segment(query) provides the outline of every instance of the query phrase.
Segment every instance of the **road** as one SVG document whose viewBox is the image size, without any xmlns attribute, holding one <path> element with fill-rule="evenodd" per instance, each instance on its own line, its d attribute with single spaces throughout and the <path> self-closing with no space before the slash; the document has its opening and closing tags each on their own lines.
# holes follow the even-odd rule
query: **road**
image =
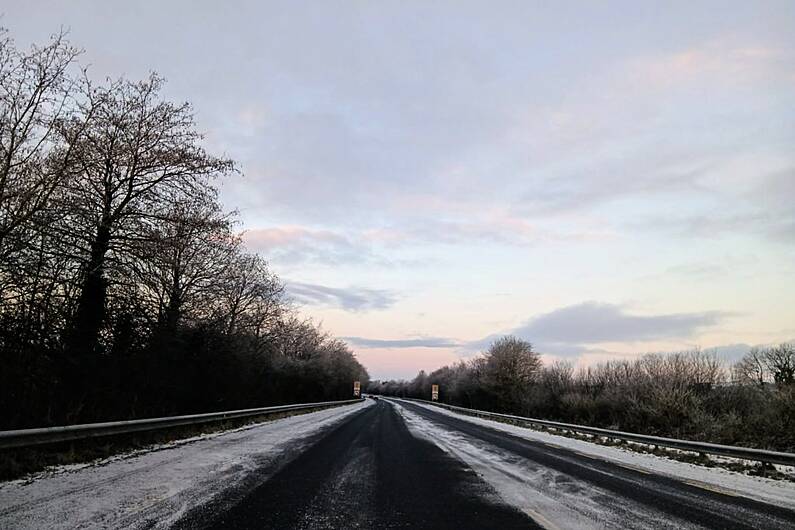
<svg viewBox="0 0 795 530">
<path fill-rule="evenodd" d="M 395 529 L 544 528 L 551 529 L 657 528 L 771 529 L 795 528 L 795 487 L 792 483 L 756 478 L 717 469 L 708 469 L 459 415 L 428 405 L 405 401 L 379 399 L 210 435 L 78 468 L 62 470 L 21 482 L 0 484 L 0 528 L 130 528 Z"/>
<path fill-rule="evenodd" d="M 518 437 L 413 403 L 380 400 L 377 405 L 362 410 L 334 429 L 227 511 L 216 515 L 200 508 L 179 522 L 176 528 L 294 528 L 317 529 L 344 528 L 572 528 L 758 528 L 762 529 L 795 528 L 795 512 L 764 503 L 708 489 Z M 510 468 L 501 475 L 475 472 L 459 455 L 453 455 L 432 440 L 442 432 L 454 436 L 454 445 L 478 447 L 520 467 L 529 464 L 545 471 L 542 475 L 527 473 L 531 479 L 512 477 Z M 512 494 L 499 495 L 502 483 L 519 481 L 530 497 L 549 495 L 562 506 L 534 508 L 533 501 L 506 503 Z M 426 426 L 414 433 L 409 424 Z"/>
<path fill-rule="evenodd" d="M 341 529 L 446 528 L 461 529 L 504 528 L 539 528 L 527 515 L 500 502 L 495 493 L 459 460 L 448 455 L 433 443 L 413 436 L 392 405 L 380 399 L 377 405 L 366 408 L 332 431 L 252 492 L 235 507 L 217 516 L 200 509 L 181 521 L 175 528 L 208 528 Z"/>
</svg>

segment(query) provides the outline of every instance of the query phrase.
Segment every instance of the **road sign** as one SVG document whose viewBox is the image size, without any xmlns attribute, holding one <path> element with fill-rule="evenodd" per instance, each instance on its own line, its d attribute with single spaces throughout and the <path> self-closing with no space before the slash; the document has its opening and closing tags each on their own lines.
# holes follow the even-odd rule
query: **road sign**
<svg viewBox="0 0 795 530">
<path fill-rule="evenodd" d="M 434 401 L 438 401 L 439 393 L 439 385 L 434 384 L 433 386 L 432 384 L 432 400 Z"/>
<path fill-rule="evenodd" d="M 360 381 L 354 381 L 353 388 L 353 395 L 356 397 L 360 397 Z"/>
</svg>

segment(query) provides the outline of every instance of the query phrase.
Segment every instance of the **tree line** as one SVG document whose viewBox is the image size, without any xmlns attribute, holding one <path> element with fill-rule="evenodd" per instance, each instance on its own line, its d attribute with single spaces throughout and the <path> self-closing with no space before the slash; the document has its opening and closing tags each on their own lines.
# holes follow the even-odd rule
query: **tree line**
<svg viewBox="0 0 795 530">
<path fill-rule="evenodd" d="M 795 451 L 795 348 L 791 343 L 752 351 L 730 367 L 713 352 L 697 350 L 665 354 L 648 354 L 632 360 L 615 360 L 576 370 L 567 361 L 544 364 L 529 342 L 510 336 L 495 341 L 487 350 L 471 359 L 427 373 L 421 371 L 412 381 L 371 381 L 366 391 L 370 393 L 430 400 L 432 384 L 440 385 L 440 401 L 458 406 L 647 434 L 787 451 Z"/>
<path fill-rule="evenodd" d="M 216 410 L 278 403 L 350 397 L 353 379 L 367 380 L 367 373 L 347 346 L 295 312 L 285 295 L 283 284 L 261 257 L 244 251 L 235 212 L 225 211 L 219 201 L 216 180 L 238 171 L 232 160 L 206 152 L 189 103 L 172 102 L 162 97 L 163 79 L 154 73 L 142 80 L 115 79 L 96 84 L 78 62 L 80 54 L 60 33 L 43 45 L 20 50 L 6 30 L 0 30 L 0 410 L 0 429 Z"/>
</svg>

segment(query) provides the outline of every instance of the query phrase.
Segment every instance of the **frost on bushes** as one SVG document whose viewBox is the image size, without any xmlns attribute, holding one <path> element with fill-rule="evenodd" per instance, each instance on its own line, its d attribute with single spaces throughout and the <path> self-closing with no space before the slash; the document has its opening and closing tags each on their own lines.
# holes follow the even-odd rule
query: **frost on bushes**
<svg viewBox="0 0 795 530">
<path fill-rule="evenodd" d="M 633 360 L 610 361 L 576 371 L 569 364 L 558 362 L 544 367 L 528 342 L 512 338 L 499 340 L 481 356 L 428 373 L 422 372 L 412 381 L 373 381 L 367 391 L 391 395 L 429 399 L 431 384 L 440 384 L 442 401 L 460 406 L 647 434 L 787 451 L 795 450 L 795 385 L 790 374 L 795 361 L 792 344 L 785 344 L 765 349 L 752 349 L 746 357 L 729 367 L 712 352 L 697 350 L 666 354 L 647 354 Z M 492 361 L 506 343 L 510 345 L 514 364 Z"/>
</svg>

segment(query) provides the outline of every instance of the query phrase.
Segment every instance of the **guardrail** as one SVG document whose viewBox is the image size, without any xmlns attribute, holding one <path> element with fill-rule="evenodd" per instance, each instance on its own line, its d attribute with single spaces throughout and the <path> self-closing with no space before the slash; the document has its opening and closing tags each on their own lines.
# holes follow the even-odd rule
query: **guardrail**
<svg viewBox="0 0 795 530">
<path fill-rule="evenodd" d="M 613 439 L 633 442 L 693 452 L 704 455 L 708 454 L 780 465 L 795 466 L 795 454 L 766 450 L 668 438 L 619 431 L 586 426 L 490 412 L 409 398 L 400 398 L 408 400 L 436 406 L 456 412 L 474 416 L 533 425 Z"/>
<path fill-rule="evenodd" d="M 297 404 L 178 416 L 120 421 L 40 428 L 4 431 L 0 431 L 0 449 L 14 448 L 113 435 L 156 430 L 180 426 L 215 422 L 238 418 L 269 415 L 283 412 L 319 409 L 360 402 L 361 398 L 352 400 L 333 401 L 303 404 Z"/>
</svg>

